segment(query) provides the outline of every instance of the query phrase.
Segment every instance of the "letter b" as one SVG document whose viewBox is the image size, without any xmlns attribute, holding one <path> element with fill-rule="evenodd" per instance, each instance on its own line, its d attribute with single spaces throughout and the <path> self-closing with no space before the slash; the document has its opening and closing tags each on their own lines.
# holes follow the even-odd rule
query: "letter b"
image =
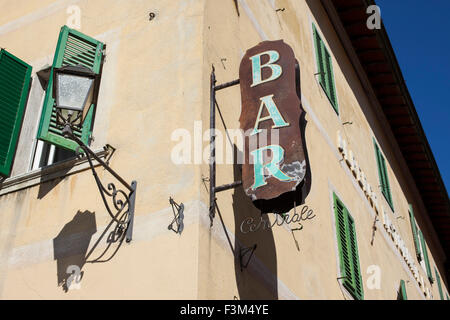
<svg viewBox="0 0 450 320">
<path fill-rule="evenodd" d="M 270 50 L 258 54 L 253 56 L 249 58 L 252 63 L 252 74 L 253 82 L 251 87 L 267 82 L 274 80 L 280 77 L 282 73 L 282 69 L 280 65 L 274 63 L 279 60 L 279 53 L 274 50 Z M 266 79 L 262 80 L 262 68 L 268 67 L 271 69 L 272 73 L 270 77 Z M 261 58 L 264 54 L 269 56 L 269 61 L 261 66 Z"/>
</svg>

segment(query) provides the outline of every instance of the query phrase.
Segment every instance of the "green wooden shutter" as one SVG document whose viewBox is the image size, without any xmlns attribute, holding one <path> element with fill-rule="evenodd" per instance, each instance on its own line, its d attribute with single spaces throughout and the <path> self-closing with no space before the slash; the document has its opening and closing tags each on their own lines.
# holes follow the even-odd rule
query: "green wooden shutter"
<svg viewBox="0 0 450 320">
<path fill-rule="evenodd" d="M 439 274 L 435 266 L 435 273 L 438 286 L 440 296 L 441 300 L 444 300 L 444 296 L 441 283 Z"/>
<path fill-rule="evenodd" d="M 409 214 L 411 226 L 414 242 L 415 247 L 416 255 L 419 261 L 421 261 L 422 258 L 420 248 L 419 240 L 417 234 L 417 228 L 414 215 L 413 208 L 411 204 L 409 204 Z"/>
<path fill-rule="evenodd" d="M 315 26 L 313 24 L 313 30 L 314 38 L 316 53 L 317 68 L 319 73 L 319 81 L 322 87 L 326 90 L 326 86 L 325 75 L 326 74 L 324 62 L 323 57 L 323 50 L 322 52 L 323 43 Z"/>
<path fill-rule="evenodd" d="M 17 145 L 26 105 L 30 84 L 32 67 L 6 51 L 3 48 L 0 52 L 0 176 L 6 177 L 10 175 L 13 161 Z"/>
<path fill-rule="evenodd" d="M 387 200 L 391 207 L 392 208 L 393 208 L 392 201 L 392 199 L 390 187 L 388 176 L 386 163 L 385 159 L 381 153 L 380 151 L 381 164 L 382 166 L 382 171 L 384 175 L 384 186 L 383 191 L 384 189 L 384 195 L 385 195 Z"/>
<path fill-rule="evenodd" d="M 363 289 L 356 238 L 356 233 L 354 221 L 344 205 L 334 193 L 334 204 L 336 223 L 337 236 L 340 259 L 340 264 L 341 276 L 343 279 L 343 285 L 355 299 L 363 299 Z"/>
<path fill-rule="evenodd" d="M 374 138 L 373 140 L 374 145 L 377 163 L 379 176 L 379 180 L 382 193 L 393 211 L 394 211 L 394 209 L 391 192 L 390 187 L 387 170 L 386 162 L 384 157 L 381 152 L 378 145 L 375 140 Z"/>
<path fill-rule="evenodd" d="M 61 132 L 62 130 L 56 126 L 56 117 L 55 102 L 52 97 L 53 83 L 53 68 L 57 68 L 65 66 L 73 66 L 79 64 L 88 68 L 96 73 L 100 73 L 103 53 L 104 44 L 96 40 L 64 25 L 61 29 L 52 67 L 52 70 L 48 84 L 44 101 L 41 119 L 38 132 L 38 139 L 46 141 L 63 148 L 75 151 L 78 146 L 74 141 L 64 138 Z M 91 135 L 95 106 L 91 106 L 81 130 L 74 130 L 74 134 L 78 136 L 84 143 L 89 144 L 89 139 Z"/>
<path fill-rule="evenodd" d="M 334 205 L 336 220 L 336 224 L 338 245 L 340 256 L 341 275 L 344 279 L 344 285 L 352 286 L 352 262 L 348 253 L 349 252 L 348 243 L 348 232 L 346 212 L 345 208 L 339 200 L 335 194 L 334 197 Z"/>
<path fill-rule="evenodd" d="M 319 74 L 320 83 L 332 105 L 337 114 L 339 114 L 334 77 L 331 57 L 314 24 L 313 25 L 313 34 L 316 52 L 317 67 Z"/>
<path fill-rule="evenodd" d="M 434 280 L 432 276 L 430 264 L 428 256 L 427 248 L 426 243 L 423 236 L 422 232 L 419 229 L 418 233 L 421 243 L 422 251 L 428 277 L 431 283 L 433 283 Z"/>
<path fill-rule="evenodd" d="M 353 276 L 353 283 L 354 293 L 357 299 L 362 300 L 363 298 L 363 286 L 360 268 L 358 248 L 357 244 L 355 223 L 353 219 L 346 209 L 347 213 L 347 216 L 349 227 L 350 253 L 352 258 Z"/>
<path fill-rule="evenodd" d="M 334 75 L 331 56 L 330 55 L 324 44 L 322 42 L 323 46 L 325 60 L 326 74 L 327 90 L 327 94 L 330 101 L 333 107 L 337 114 L 339 114 L 339 112 L 337 102 L 336 92 L 334 79 Z"/>
<path fill-rule="evenodd" d="M 398 300 L 408 300 L 407 297 L 405 282 L 406 281 L 402 280 L 400 282 L 400 288 L 398 296 Z"/>
</svg>

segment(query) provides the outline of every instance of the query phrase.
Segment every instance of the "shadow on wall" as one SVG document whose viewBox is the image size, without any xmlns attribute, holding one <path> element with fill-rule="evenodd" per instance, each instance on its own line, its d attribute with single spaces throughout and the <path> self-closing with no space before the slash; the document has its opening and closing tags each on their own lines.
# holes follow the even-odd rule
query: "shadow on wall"
<svg viewBox="0 0 450 320">
<path fill-rule="evenodd" d="M 39 185 L 38 195 L 37 198 L 40 199 L 44 198 L 47 194 L 53 190 L 59 183 L 65 179 L 67 173 L 72 169 L 76 162 L 76 156 L 75 152 L 56 147 L 54 157 L 55 163 L 61 161 L 71 159 L 71 162 L 61 169 L 58 173 L 63 178 L 58 178 L 48 181 L 44 181 L 45 176 L 41 176 L 41 182 Z M 41 159 L 40 167 L 44 167 L 48 160 L 50 147 L 50 144 L 44 143 L 44 150 Z"/>
<path fill-rule="evenodd" d="M 72 220 L 66 224 L 57 236 L 53 239 L 54 253 L 54 258 L 57 262 L 57 276 L 58 286 L 62 286 L 63 290 L 67 293 L 73 280 L 79 283 L 84 273 L 81 270 L 86 262 L 86 254 L 92 237 L 97 231 L 95 213 L 88 211 L 78 211 Z"/>
<path fill-rule="evenodd" d="M 220 210 L 216 202 L 215 207 L 230 246 L 234 256 L 236 286 L 241 300 L 261 299 L 268 300 L 278 300 L 277 264 L 276 249 L 273 234 L 271 229 L 265 229 L 261 228 L 257 231 L 253 232 L 241 232 L 241 224 L 247 219 L 252 219 L 256 222 L 269 223 L 267 215 L 262 215 L 260 210 L 256 208 L 250 199 L 245 193 L 243 187 L 236 187 L 232 196 L 235 228 L 234 233 L 234 246 L 232 243 L 224 224 Z M 243 159 L 242 154 L 237 147 L 228 136 L 230 142 L 233 146 L 234 162 L 233 170 L 234 174 L 234 181 L 242 181 L 242 165 L 238 164 L 237 159 Z M 225 130 L 228 130 L 218 104 L 216 103 L 217 109 Z M 245 267 L 241 266 L 241 254 L 243 255 L 242 259 L 242 263 Z M 252 249 L 256 244 L 257 246 L 253 253 Z M 256 260 L 261 263 L 255 263 Z"/>
<path fill-rule="evenodd" d="M 303 204 L 311 189 L 312 179 L 305 135 L 307 123 L 303 109 L 299 121 L 299 125 L 306 165 L 306 171 L 304 179 L 294 191 L 286 193 L 271 202 L 260 201 L 254 204 L 245 193 L 242 186 L 234 190 L 233 199 L 233 205 L 235 228 L 235 273 L 240 299 L 279 299 L 276 248 L 272 228 L 262 226 L 270 226 L 270 221 L 267 214 L 273 212 L 284 213 Z M 250 248 L 256 244 L 257 246 L 255 252 L 260 263 L 250 260 L 248 268 L 241 270 L 240 255 L 242 248 L 248 253 L 243 258 L 244 265 L 248 260 Z M 234 181 L 242 181 L 242 165 L 234 164 Z M 300 69 L 296 68 L 296 82 L 297 94 L 301 102 Z M 260 221 L 260 226 L 255 232 L 249 232 L 249 225 L 244 222 L 253 219 L 257 226 Z M 243 158 L 234 144 L 235 164 L 237 159 Z M 248 269 L 252 270 L 250 274 Z"/>
<path fill-rule="evenodd" d="M 241 301 L 242 300 L 261 299 L 278 300 L 277 261 L 275 242 L 271 228 L 266 229 L 260 228 L 256 231 L 250 233 L 247 227 L 241 231 L 241 225 L 248 226 L 245 221 L 252 219 L 257 223 L 262 220 L 263 223 L 269 223 L 267 215 L 262 215 L 260 210 L 255 207 L 249 197 L 246 195 L 242 186 L 235 189 L 232 198 L 233 204 L 235 231 L 234 229 L 235 239 L 234 247 L 235 249 L 235 271 L 236 283 Z M 241 270 L 240 254 L 244 248 L 250 248 L 256 244 L 257 246 L 254 255 L 250 259 L 250 251 L 242 258 L 244 264 L 248 263 L 248 267 Z M 238 181 L 242 180 L 242 165 L 234 165 L 234 181 Z M 255 263 L 257 258 L 266 270 L 260 270 L 260 264 Z M 240 151 L 234 146 L 235 155 L 239 156 Z"/>
<path fill-rule="evenodd" d="M 54 251 L 54 258 L 57 262 L 57 278 L 58 286 L 62 286 L 63 290 L 67 293 L 73 284 L 78 286 L 85 272 L 81 271 L 85 264 L 90 263 L 102 263 L 110 261 L 116 255 L 123 243 L 126 237 L 126 227 L 112 220 L 88 251 L 89 246 L 93 236 L 97 231 L 95 213 L 88 211 L 78 211 L 74 218 L 68 223 L 63 228 L 53 241 Z M 95 252 L 96 258 L 93 257 Z"/>
</svg>

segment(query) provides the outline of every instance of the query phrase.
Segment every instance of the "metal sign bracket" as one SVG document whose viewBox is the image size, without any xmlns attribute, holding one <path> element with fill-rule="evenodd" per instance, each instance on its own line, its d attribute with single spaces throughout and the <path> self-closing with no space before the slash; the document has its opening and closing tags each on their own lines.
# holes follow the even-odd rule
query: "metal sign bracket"
<svg viewBox="0 0 450 320">
<path fill-rule="evenodd" d="M 217 91 L 236 85 L 240 83 L 239 79 L 219 85 L 216 85 L 215 70 L 213 65 L 210 80 L 210 176 L 209 180 L 210 184 L 209 193 L 210 191 L 209 210 L 209 214 L 211 223 L 210 226 L 212 226 L 215 215 L 215 203 L 216 199 L 215 195 L 216 193 L 238 187 L 238 186 L 242 185 L 242 181 L 236 181 L 232 183 L 216 187 L 216 170 L 215 147 L 215 122 L 216 100 L 216 91 Z"/>
</svg>

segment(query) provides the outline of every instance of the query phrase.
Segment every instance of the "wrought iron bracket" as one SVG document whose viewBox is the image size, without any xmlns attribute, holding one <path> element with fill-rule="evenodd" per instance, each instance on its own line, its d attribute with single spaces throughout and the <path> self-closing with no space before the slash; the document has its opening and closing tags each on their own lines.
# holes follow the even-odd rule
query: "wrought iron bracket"
<svg viewBox="0 0 450 320">
<path fill-rule="evenodd" d="M 174 218 L 170 224 L 169 223 L 168 229 L 173 231 L 178 234 L 181 234 L 184 228 L 184 224 L 183 219 L 184 221 L 184 204 L 182 203 L 178 205 L 170 196 L 169 200 L 170 204 L 171 204 L 174 216 Z M 176 229 L 172 228 L 174 223 L 176 224 Z"/>
<path fill-rule="evenodd" d="M 136 194 L 137 182 L 133 180 L 131 184 L 129 184 L 121 177 L 106 163 L 101 159 L 85 144 L 78 137 L 74 135 L 70 124 L 66 123 L 62 132 L 63 136 L 76 142 L 83 151 L 89 163 L 90 167 L 103 201 L 108 213 L 117 226 L 126 231 L 126 242 L 130 242 L 132 239 L 132 235 L 134 220 L 134 215 Z M 94 159 L 115 178 L 128 190 L 128 192 L 117 188 L 114 183 L 108 183 L 106 188 L 102 183 L 96 172 L 92 159 Z M 112 202 L 112 206 L 108 203 L 108 199 Z"/>
<path fill-rule="evenodd" d="M 216 100 L 216 91 L 217 91 L 236 85 L 240 83 L 239 79 L 219 85 L 216 85 L 215 69 L 213 65 L 210 80 L 210 176 L 209 180 L 210 184 L 209 193 L 210 191 L 209 208 L 210 226 L 212 226 L 215 215 L 215 202 L 216 200 L 215 193 L 237 187 L 243 183 L 241 181 L 233 182 L 233 183 L 217 187 L 215 186 L 216 180 L 216 170 L 215 147 L 215 122 Z"/>
<path fill-rule="evenodd" d="M 255 244 L 251 247 L 248 247 L 240 248 L 239 255 L 239 260 L 241 272 L 242 272 L 244 268 L 247 268 L 250 261 L 253 255 L 253 254 L 257 247 L 257 244 Z M 243 258 L 249 254 L 249 256 L 246 263 L 244 265 L 243 260 Z"/>
</svg>

